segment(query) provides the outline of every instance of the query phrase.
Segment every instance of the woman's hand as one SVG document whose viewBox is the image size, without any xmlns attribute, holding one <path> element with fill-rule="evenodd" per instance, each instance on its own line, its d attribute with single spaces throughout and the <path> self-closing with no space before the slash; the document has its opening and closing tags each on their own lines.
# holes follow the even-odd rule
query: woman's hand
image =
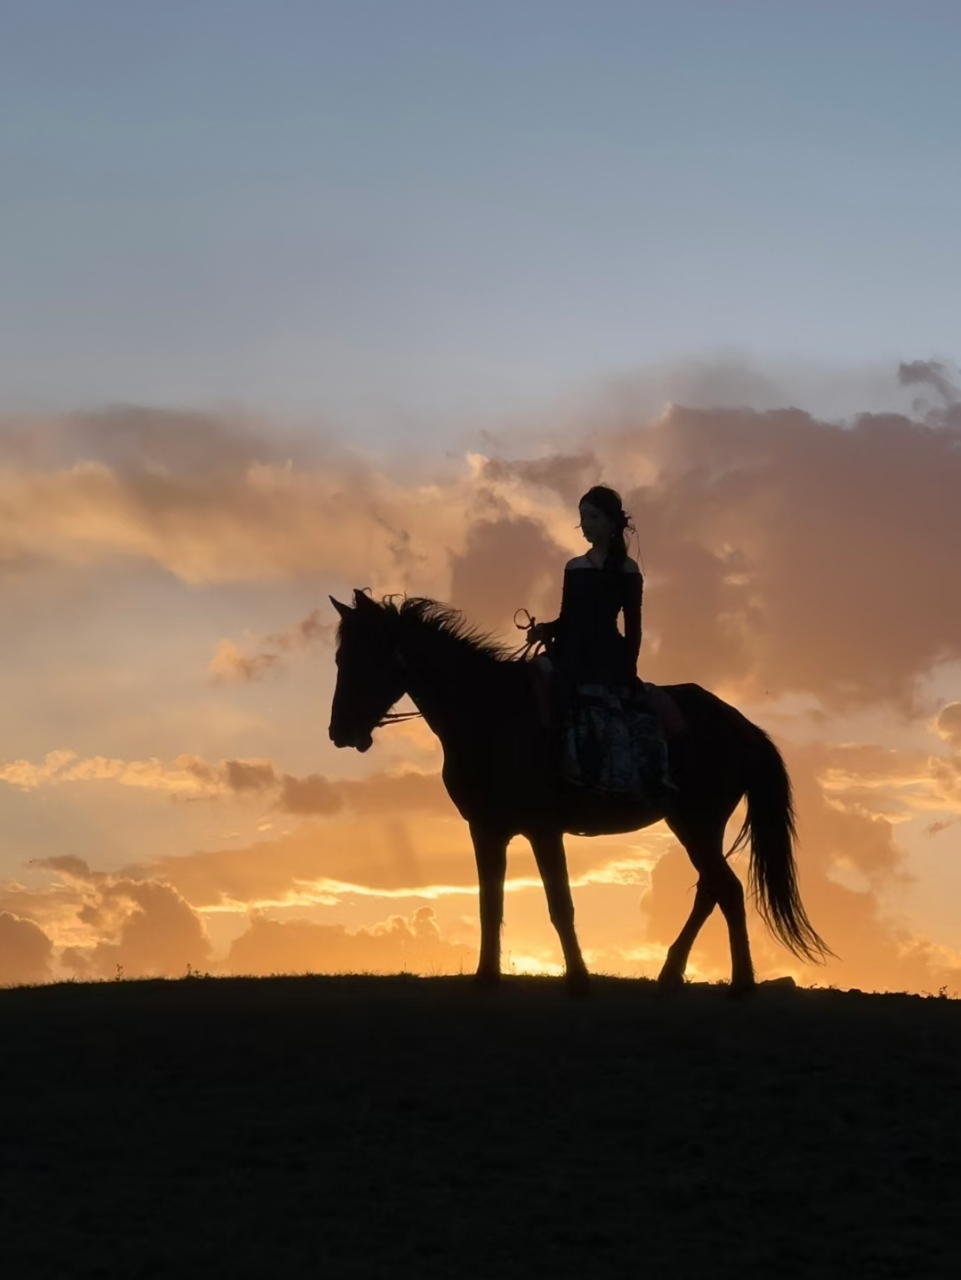
<svg viewBox="0 0 961 1280">
<path fill-rule="evenodd" d="M 528 629 L 527 634 L 528 642 L 539 642 L 544 643 L 550 638 L 547 624 L 543 623 L 535 623 Z"/>
</svg>

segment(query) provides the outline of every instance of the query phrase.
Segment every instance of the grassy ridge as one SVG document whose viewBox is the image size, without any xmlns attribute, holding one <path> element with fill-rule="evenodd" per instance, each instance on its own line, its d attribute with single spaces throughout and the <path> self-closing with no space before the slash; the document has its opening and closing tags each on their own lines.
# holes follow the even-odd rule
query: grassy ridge
<svg viewBox="0 0 961 1280">
<path fill-rule="evenodd" d="M 954 1277 L 961 1199 L 961 1001 L 764 988 L 749 1002 L 731 1002 L 720 988 L 691 986 L 674 998 L 661 998 L 650 983 L 600 978 L 590 1001 L 571 1003 L 556 980 L 509 978 L 497 993 L 480 992 L 466 979 L 306 977 L 79 984 L 0 992 L 0 1165 L 4 1274 L 12 1277 L 137 1276 L 634 1276 Z"/>
</svg>

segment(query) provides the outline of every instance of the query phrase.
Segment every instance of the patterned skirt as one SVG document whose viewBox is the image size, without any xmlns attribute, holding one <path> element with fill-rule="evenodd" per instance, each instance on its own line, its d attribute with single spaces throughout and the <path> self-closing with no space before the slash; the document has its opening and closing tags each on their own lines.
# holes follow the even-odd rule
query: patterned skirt
<svg viewBox="0 0 961 1280">
<path fill-rule="evenodd" d="M 676 791 L 669 776 L 667 743 L 661 723 L 637 688 L 584 684 L 576 687 L 566 709 L 562 726 L 560 761 L 560 776 L 567 785 L 597 793 L 629 797 L 641 803 L 654 805 L 668 791 Z"/>
</svg>

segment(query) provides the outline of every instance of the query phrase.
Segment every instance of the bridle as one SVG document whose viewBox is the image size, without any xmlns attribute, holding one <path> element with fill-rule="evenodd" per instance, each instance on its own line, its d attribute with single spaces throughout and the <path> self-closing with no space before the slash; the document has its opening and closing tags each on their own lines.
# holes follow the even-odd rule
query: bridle
<svg viewBox="0 0 961 1280">
<path fill-rule="evenodd" d="M 389 711 L 374 724 L 373 729 L 418 718 L 423 718 L 423 713 L 418 710 L 406 712 L 393 712 Z M 407 675 L 409 668 L 400 651 L 399 646 L 395 646 L 395 653 L 399 666 Z"/>
</svg>

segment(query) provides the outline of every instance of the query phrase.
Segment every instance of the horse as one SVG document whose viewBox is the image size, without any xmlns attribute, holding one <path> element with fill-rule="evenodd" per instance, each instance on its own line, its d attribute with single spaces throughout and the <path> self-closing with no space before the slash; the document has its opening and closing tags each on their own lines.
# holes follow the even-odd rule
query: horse
<svg viewBox="0 0 961 1280">
<path fill-rule="evenodd" d="M 742 884 L 727 860 L 735 850 L 750 845 L 748 887 L 771 934 L 801 960 L 818 961 L 832 954 L 813 928 L 799 895 L 795 856 L 796 833 L 790 778 L 779 751 L 765 732 L 728 703 L 694 683 L 662 687 L 681 713 L 685 729 L 668 741 L 670 775 L 677 790 L 665 793 L 655 812 L 572 792 L 557 783 L 537 706 L 529 659 L 468 624 L 457 609 L 429 598 L 375 599 L 356 589 L 352 607 L 329 597 L 339 616 L 336 657 L 337 675 L 328 736 L 337 748 L 371 749 L 374 729 L 402 717 L 391 710 L 406 693 L 443 745 L 442 777 L 450 798 L 469 827 L 478 872 L 481 938 L 476 980 L 493 986 L 499 981 L 507 845 L 518 834 L 531 843 L 564 957 L 566 985 L 571 994 L 587 994 L 590 977 L 577 940 L 564 842 L 565 833 L 592 835 L 633 831 L 663 818 L 687 852 L 699 876 L 692 911 L 665 958 L 657 980 L 661 988 L 681 987 L 695 938 L 717 904 L 725 917 L 731 945 L 731 994 L 745 995 L 755 987 Z M 746 797 L 746 818 L 730 852 L 724 852 L 724 831 L 739 802 Z"/>
</svg>

